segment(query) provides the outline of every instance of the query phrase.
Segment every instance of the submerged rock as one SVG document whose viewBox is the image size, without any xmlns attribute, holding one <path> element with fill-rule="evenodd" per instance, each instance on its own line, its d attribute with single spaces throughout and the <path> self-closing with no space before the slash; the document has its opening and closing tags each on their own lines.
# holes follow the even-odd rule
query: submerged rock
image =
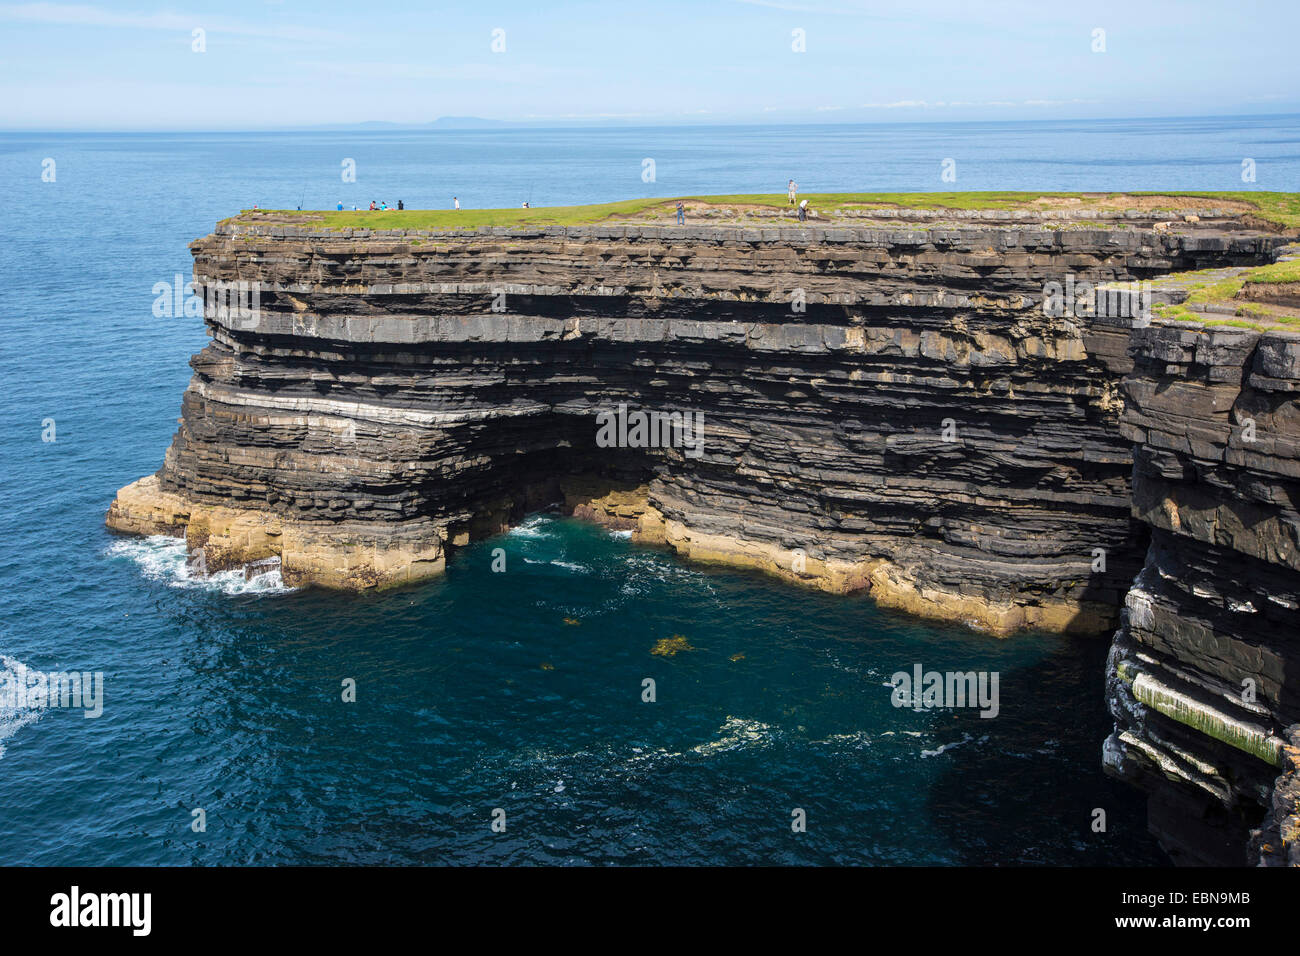
<svg viewBox="0 0 1300 956">
<path fill-rule="evenodd" d="M 673 656 L 684 651 L 690 651 L 695 649 L 686 638 L 680 635 L 673 635 L 669 638 L 659 639 L 651 651 L 651 655 L 664 656 Z"/>
</svg>

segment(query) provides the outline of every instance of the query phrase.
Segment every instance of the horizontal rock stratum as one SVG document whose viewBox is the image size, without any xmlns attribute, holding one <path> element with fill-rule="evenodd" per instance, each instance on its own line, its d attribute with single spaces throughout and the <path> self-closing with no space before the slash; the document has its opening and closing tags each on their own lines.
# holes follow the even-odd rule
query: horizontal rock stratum
<svg viewBox="0 0 1300 956">
<path fill-rule="evenodd" d="M 1144 567 L 1127 595 L 1123 625 L 1115 636 L 1109 660 L 1107 698 L 1116 726 L 1103 751 L 1106 769 L 1151 791 L 1150 826 L 1178 861 L 1203 864 L 1300 863 L 1300 641 L 1300 334 L 1236 328 L 1204 329 L 1185 323 L 1161 323 L 1132 331 L 1133 372 L 1125 379 L 1121 432 L 1135 443 L 1133 512 L 1152 532 Z M 1246 832 L 1259 826 L 1263 807 L 1270 810 L 1248 858 Z"/>
<path fill-rule="evenodd" d="M 399 584 L 442 572 L 447 548 L 502 529 L 526 510 L 562 499 L 571 511 L 635 526 L 640 539 L 666 543 L 687 557 L 751 566 L 833 591 L 868 589 L 881 603 L 1005 632 L 1024 626 L 1094 631 L 1110 626 L 1145 549 L 1129 512 L 1130 446 L 1118 428 L 1120 377 L 1129 369 L 1125 323 L 1045 316 L 1039 306 L 1044 285 L 1070 274 L 1080 280 L 1129 280 L 1171 271 L 1265 260 L 1278 238 L 1209 228 L 1171 236 L 1143 229 L 1050 229 L 1040 225 L 914 229 L 601 226 L 415 234 L 340 233 L 236 217 L 192 245 L 197 284 L 256 283 L 256 314 L 208 314 L 212 343 L 195 357 L 180 428 L 159 472 L 121 490 L 108 515 L 109 526 L 132 533 L 184 533 L 212 570 L 278 554 L 286 582 L 348 589 Z M 618 406 L 703 415 L 703 455 L 689 458 L 681 448 L 598 448 L 596 415 Z"/>
<path fill-rule="evenodd" d="M 250 309 L 209 307 L 205 320 L 213 342 L 194 358 L 180 425 L 160 470 L 119 490 L 106 522 L 121 533 L 184 535 L 211 571 L 278 557 L 285 583 L 347 589 L 395 586 L 444 573 L 448 551 L 501 531 L 530 511 L 554 505 L 695 559 L 753 568 L 833 592 L 866 591 L 881 604 L 1005 634 L 1020 628 L 1115 634 L 1106 691 L 1117 726 L 1104 751 L 1109 770 L 1152 791 L 1152 827 L 1180 860 L 1244 861 L 1245 832 L 1270 808 L 1254 852 L 1282 860 L 1296 825 L 1297 613 L 1300 608 L 1300 335 L 1148 318 L 1140 290 L 1113 287 L 1089 303 L 1084 288 L 1271 262 L 1287 239 L 1239 212 L 1208 210 L 1176 225 L 1131 211 L 1105 227 L 1000 213 L 992 225 L 969 217 L 922 225 L 605 225 L 452 231 L 328 229 L 308 216 L 240 215 L 191 245 L 198 287 L 251 293 Z M 644 412 L 669 417 L 661 442 L 609 439 L 608 423 Z M 1085 299 L 1045 309 L 1049 289 Z"/>
</svg>

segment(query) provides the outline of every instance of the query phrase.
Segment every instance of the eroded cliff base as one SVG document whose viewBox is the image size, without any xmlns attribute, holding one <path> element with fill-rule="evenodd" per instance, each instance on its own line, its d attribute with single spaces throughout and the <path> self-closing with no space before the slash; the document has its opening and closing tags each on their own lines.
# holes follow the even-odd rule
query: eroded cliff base
<svg viewBox="0 0 1300 956">
<path fill-rule="evenodd" d="M 982 594 L 965 595 L 921 586 L 902 569 L 883 557 L 851 561 L 810 557 L 801 549 L 728 535 L 701 533 L 666 517 L 650 502 L 650 484 L 620 485 L 598 476 L 575 476 L 537 483 L 515 497 L 507 498 L 460 530 L 414 522 L 399 526 L 293 521 L 274 513 L 196 503 L 161 489 L 157 475 L 150 475 L 120 489 L 105 519 L 108 528 L 124 534 L 184 537 L 190 553 L 202 552 L 207 574 L 277 558 L 284 583 L 293 587 L 314 586 L 340 590 L 385 589 L 443 575 L 449 551 L 484 537 L 505 532 L 532 510 L 551 508 L 610 529 L 629 531 L 632 542 L 665 547 L 684 560 L 763 572 L 796 585 L 836 594 L 868 593 L 878 604 L 921 617 L 957 622 L 1001 637 L 1028 628 L 1064 633 L 1098 634 L 1113 621 L 1113 606 L 1080 602 L 992 603 Z"/>
</svg>

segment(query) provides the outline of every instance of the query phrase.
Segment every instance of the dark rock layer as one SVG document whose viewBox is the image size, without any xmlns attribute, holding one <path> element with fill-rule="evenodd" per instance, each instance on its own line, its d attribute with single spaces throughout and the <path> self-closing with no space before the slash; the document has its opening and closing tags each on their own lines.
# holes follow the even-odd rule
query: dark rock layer
<svg viewBox="0 0 1300 956">
<path fill-rule="evenodd" d="M 1132 331 L 1135 367 L 1124 383 L 1123 434 L 1135 443 L 1133 513 L 1152 530 L 1145 565 L 1127 596 L 1125 619 L 1112 649 L 1107 695 L 1117 725 L 1104 750 L 1108 769 L 1153 791 L 1151 825 L 1176 857 L 1194 863 L 1245 863 L 1247 831 L 1258 823 L 1284 763 L 1285 728 L 1300 719 L 1300 684 L 1294 676 L 1300 649 L 1300 335 L 1227 328 L 1212 330 L 1170 323 Z"/>
<path fill-rule="evenodd" d="M 1103 314 L 1045 315 L 1042 293 L 1049 282 L 1125 282 L 1177 271 L 1269 262 L 1281 240 L 1236 229 L 1054 229 L 1021 223 L 924 229 L 599 226 L 432 234 L 317 231 L 234 219 L 193 245 L 196 280 L 208 288 L 245 281 L 259 287 L 253 314 L 208 312 L 212 343 L 195 357 L 179 428 L 159 472 L 120 490 L 107 523 L 126 533 L 184 533 L 213 569 L 278 557 L 287 583 L 349 588 L 395 585 L 442 572 L 447 551 L 551 502 L 695 558 L 751 566 L 832 591 L 868 590 L 883 603 L 1004 633 L 1020 627 L 1102 632 L 1128 607 L 1112 651 L 1107 693 L 1117 726 L 1104 751 L 1109 770 L 1152 791 L 1152 825 L 1178 857 L 1191 861 L 1244 861 L 1245 833 L 1272 806 L 1256 845 L 1291 853 L 1277 834 L 1293 827 L 1281 729 L 1297 721 L 1297 656 L 1300 348 L 1292 335 L 1187 328 Z M 597 414 L 619 408 L 703 416 L 702 447 L 601 447 Z"/>
<path fill-rule="evenodd" d="M 445 548 L 476 532 L 498 530 L 537 484 L 594 475 L 621 489 L 645 487 L 641 536 L 665 541 L 687 556 L 753 565 L 835 590 L 869 587 L 884 602 L 1005 632 L 1023 625 L 1095 631 L 1109 625 L 1145 544 L 1128 514 L 1130 450 L 1117 427 L 1126 327 L 1068 315 L 1051 319 L 1038 307 L 1048 282 L 1130 280 L 1177 269 L 1263 261 L 1278 240 L 1246 234 L 1162 235 L 1139 229 L 954 228 L 942 229 L 603 227 L 417 235 L 334 234 L 232 221 L 194 245 L 196 279 L 205 286 L 251 281 L 261 287 L 255 316 L 208 315 L 213 343 L 195 358 L 180 429 L 155 482 L 123 490 L 109 523 L 129 532 L 183 525 L 214 567 L 280 553 L 288 581 L 346 587 L 396 583 L 441 571 Z M 596 412 L 618 406 L 704 415 L 703 454 L 596 447 Z"/>
</svg>

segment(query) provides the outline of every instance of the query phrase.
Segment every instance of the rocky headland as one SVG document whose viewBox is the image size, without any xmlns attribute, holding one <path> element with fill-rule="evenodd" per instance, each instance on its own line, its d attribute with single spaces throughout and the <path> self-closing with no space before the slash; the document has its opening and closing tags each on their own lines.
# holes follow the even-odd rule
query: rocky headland
<svg viewBox="0 0 1300 956">
<path fill-rule="evenodd" d="M 209 346 L 194 357 L 179 428 L 159 471 L 119 490 L 107 525 L 125 533 L 184 535 L 210 571 L 278 558 L 285 583 L 348 589 L 394 586 L 443 573 L 448 552 L 550 504 L 692 558 L 753 568 L 833 592 L 865 591 L 882 604 L 1003 634 L 1022 628 L 1116 635 L 1107 690 L 1117 729 L 1104 748 L 1109 769 L 1153 791 L 1152 828 L 1189 861 L 1246 862 L 1246 830 L 1294 830 L 1296 816 L 1272 804 L 1291 726 L 1296 723 L 1300 558 L 1300 335 L 1280 328 L 1218 327 L 1147 313 L 1138 281 L 1203 270 L 1242 270 L 1272 262 L 1289 236 L 1247 212 L 1201 204 L 1192 206 L 1026 212 L 865 210 L 802 225 L 765 213 L 753 222 L 620 222 L 457 229 L 347 228 L 304 214 L 242 214 L 192 244 L 198 286 L 254 288 L 255 308 L 208 309 Z M 599 441 L 600 417 L 617 410 L 679 416 L 660 441 Z M 1283 837 L 1256 836 L 1255 855 L 1286 854 Z M 698 444 L 678 440 L 690 415 L 703 422 Z M 1251 293 L 1288 308 L 1286 285 Z M 1192 293 L 1183 287 L 1156 293 L 1156 302 L 1181 303 Z M 1082 290 L 1107 286 L 1091 304 Z"/>
</svg>

